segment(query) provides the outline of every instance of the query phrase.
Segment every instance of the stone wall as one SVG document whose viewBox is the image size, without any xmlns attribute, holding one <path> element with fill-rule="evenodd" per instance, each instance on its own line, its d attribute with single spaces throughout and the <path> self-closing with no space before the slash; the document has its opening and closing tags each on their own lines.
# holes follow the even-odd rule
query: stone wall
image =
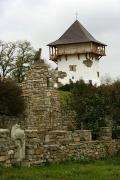
<svg viewBox="0 0 120 180">
<path fill-rule="evenodd" d="M 25 130 L 26 138 L 25 158 L 20 164 L 23 166 L 30 166 L 39 165 L 48 162 L 56 162 L 63 161 L 69 159 L 74 159 L 78 160 L 85 159 L 99 159 L 114 155 L 115 155 L 120 152 L 120 140 L 106 140 L 102 141 L 98 140 L 94 141 L 91 138 L 91 132 L 87 130 L 75 131 L 45 131 L 31 130 L 27 129 L 29 130 Z M 0 165 L 7 167 L 14 165 L 17 161 L 15 157 L 15 153 L 17 148 L 13 141 L 11 140 L 10 135 L 10 131 L 7 129 L 0 129 Z"/>
<path fill-rule="evenodd" d="M 0 165 L 2 165 L 6 167 L 8 167 L 12 165 L 12 164 L 15 160 L 14 156 L 16 149 L 16 147 L 13 141 L 11 140 L 10 135 L 10 131 L 7 129 L 0 129 Z"/>
<path fill-rule="evenodd" d="M 70 110 L 63 110 L 63 109 L 62 107 L 60 113 L 60 117 L 62 124 L 62 129 L 65 130 L 75 130 L 77 126 L 76 123 L 76 113 L 74 111 Z"/>
<path fill-rule="evenodd" d="M 21 124 L 22 128 L 27 129 L 36 129 L 45 131 L 48 130 L 73 130 L 76 128 L 75 119 L 75 113 L 72 111 L 63 110 L 60 105 L 59 92 L 57 89 L 55 89 L 53 85 L 56 78 L 57 77 L 51 77 L 51 74 L 48 68 L 48 65 L 46 64 L 41 60 L 34 62 L 34 63 L 29 71 L 27 72 L 26 77 L 24 81 L 21 85 L 23 94 L 25 101 L 26 106 L 24 114 L 22 114 L 20 118 L 8 116 L 0 116 L 0 128 L 7 128 L 11 129 L 12 125 L 13 125 L 17 123 Z M 52 75 L 53 76 L 54 72 L 53 70 Z"/>
<path fill-rule="evenodd" d="M 38 60 L 40 61 L 34 63 L 30 70 L 27 72 L 26 79 L 22 84 L 22 89 L 26 104 L 25 119 L 25 128 L 33 129 L 46 130 L 54 130 L 67 129 L 68 124 L 71 121 L 70 118 L 74 117 L 70 115 L 73 113 L 65 113 L 61 111 L 58 90 L 54 88 L 54 82 L 52 82 L 52 79 L 50 71 L 48 69 L 48 65 L 46 65 L 42 60 Z"/>
<path fill-rule="evenodd" d="M 59 108 L 59 103 L 57 97 L 57 91 L 51 87 L 49 87 L 49 77 L 48 66 L 42 62 L 40 61 L 36 63 L 35 62 L 31 69 L 28 73 L 25 81 L 24 81 L 22 85 L 23 95 L 25 97 L 26 105 L 25 119 L 26 125 L 25 127 L 27 128 L 38 129 L 54 129 L 54 127 L 59 126 L 59 112 L 58 114 Z"/>
<path fill-rule="evenodd" d="M 51 131 L 46 132 L 34 130 L 26 130 L 26 140 L 27 138 L 26 147 L 26 158 L 24 162 L 23 161 L 23 165 L 29 166 L 34 165 L 39 165 L 48 162 L 56 162 L 63 161 L 69 159 L 74 159 L 78 160 L 85 159 L 99 159 L 114 155 L 116 155 L 120 150 L 120 140 L 112 140 L 98 141 L 100 140 L 93 141 L 91 138 L 91 132 L 87 130 L 75 131 L 74 132 L 70 131 Z"/>
</svg>

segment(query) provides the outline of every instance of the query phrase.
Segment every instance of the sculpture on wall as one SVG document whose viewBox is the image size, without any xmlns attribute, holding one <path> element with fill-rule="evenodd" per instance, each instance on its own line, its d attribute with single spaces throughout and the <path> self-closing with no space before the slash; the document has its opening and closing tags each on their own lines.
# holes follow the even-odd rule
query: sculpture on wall
<svg viewBox="0 0 120 180">
<path fill-rule="evenodd" d="M 91 67 L 93 63 L 93 61 L 89 59 L 85 60 L 83 62 L 87 67 Z"/>
<path fill-rule="evenodd" d="M 34 59 L 34 62 L 37 63 L 39 62 L 44 63 L 44 60 L 42 59 L 41 58 L 42 49 L 40 47 L 38 51 L 36 51 Z"/>
<path fill-rule="evenodd" d="M 15 157 L 17 161 L 21 162 L 25 157 L 25 131 L 20 128 L 20 125 L 16 124 L 12 127 L 11 132 L 11 137 L 13 141 L 14 141 L 16 146 L 17 146 L 17 149 L 15 153 Z"/>
<path fill-rule="evenodd" d="M 49 77 L 50 75 L 49 79 L 50 83 L 50 87 L 58 87 L 59 85 L 59 78 L 62 79 L 67 76 L 66 72 L 58 71 L 59 70 L 55 70 L 51 69 L 53 70 L 49 70 Z"/>
</svg>

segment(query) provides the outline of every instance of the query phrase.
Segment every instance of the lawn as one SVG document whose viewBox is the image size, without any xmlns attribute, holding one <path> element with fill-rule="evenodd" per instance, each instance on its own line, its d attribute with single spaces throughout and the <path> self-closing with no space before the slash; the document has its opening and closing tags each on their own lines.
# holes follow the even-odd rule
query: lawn
<svg viewBox="0 0 120 180">
<path fill-rule="evenodd" d="M 22 168 L 17 168 L 19 167 L 13 168 L 0 168 L 0 180 L 119 180 L 120 178 L 120 157 L 116 157 L 107 160 L 91 161 L 82 161 L 76 162 L 74 161 L 57 164 L 48 165 L 40 167 Z"/>
</svg>

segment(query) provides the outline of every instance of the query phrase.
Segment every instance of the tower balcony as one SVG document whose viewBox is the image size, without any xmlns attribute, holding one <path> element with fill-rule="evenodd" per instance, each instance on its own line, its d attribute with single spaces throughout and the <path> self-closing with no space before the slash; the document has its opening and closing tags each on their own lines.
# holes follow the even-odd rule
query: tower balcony
<svg viewBox="0 0 120 180">
<path fill-rule="evenodd" d="M 58 57 L 62 56 L 62 55 L 66 56 L 67 55 L 74 55 L 87 54 L 91 54 L 99 57 L 106 56 L 105 50 L 105 46 L 99 46 L 95 44 L 96 45 L 92 44 L 90 44 L 86 45 L 86 43 L 84 47 L 83 45 L 81 46 L 82 45 L 70 46 L 66 46 L 52 47 L 52 50 L 49 51 L 49 56 L 51 60 L 56 61 L 57 61 Z"/>
</svg>

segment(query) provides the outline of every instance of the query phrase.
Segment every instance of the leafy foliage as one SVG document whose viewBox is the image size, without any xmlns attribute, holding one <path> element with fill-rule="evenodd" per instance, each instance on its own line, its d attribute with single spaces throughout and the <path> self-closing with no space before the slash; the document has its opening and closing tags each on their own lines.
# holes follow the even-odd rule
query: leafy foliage
<svg viewBox="0 0 120 180">
<path fill-rule="evenodd" d="M 70 83 L 71 84 L 67 84 L 63 86 L 59 87 L 59 90 L 64 91 L 68 91 L 68 92 L 72 90 L 74 86 L 74 84 L 71 80 Z"/>
<path fill-rule="evenodd" d="M 16 83 L 10 80 L 6 80 L 4 81 L 0 81 L 0 114 L 10 115 L 17 116 L 21 114 L 24 110 L 24 101 L 22 95 L 21 97 L 22 92 L 20 88 L 20 87 L 17 86 Z"/>
<path fill-rule="evenodd" d="M 67 110 L 71 109 L 72 105 L 72 93 L 67 91 L 59 91 L 60 100 L 62 109 Z"/>
<path fill-rule="evenodd" d="M 71 103 L 69 102 L 68 104 L 69 108 L 71 104 L 71 109 L 75 111 L 77 115 L 77 124 L 78 128 L 83 129 L 81 128 L 88 129 L 93 129 L 93 131 L 97 130 L 97 128 L 101 126 L 105 126 L 109 125 L 114 126 L 120 125 L 120 81 L 117 81 L 113 83 L 104 85 L 104 84 L 99 87 L 95 87 L 90 84 L 86 84 L 82 81 L 79 81 L 75 83 L 71 83 L 70 85 L 66 85 L 60 88 L 60 91 L 62 88 L 62 91 L 66 92 L 66 90 L 71 93 L 71 100 L 70 98 Z M 67 96 L 64 96 L 65 102 L 67 102 Z"/>
<path fill-rule="evenodd" d="M 112 133 L 112 138 L 115 139 L 120 139 L 120 126 L 113 128 Z"/>
<path fill-rule="evenodd" d="M 72 89 L 73 97 L 73 107 L 77 114 L 77 123 L 79 128 L 91 129 L 95 129 L 100 126 L 105 126 L 105 122 L 104 120 L 106 113 L 106 106 L 104 97 L 102 94 L 100 95 L 96 87 L 95 87 L 90 84 L 84 84 L 84 82 L 82 81 L 75 83 L 73 90 Z"/>
</svg>

